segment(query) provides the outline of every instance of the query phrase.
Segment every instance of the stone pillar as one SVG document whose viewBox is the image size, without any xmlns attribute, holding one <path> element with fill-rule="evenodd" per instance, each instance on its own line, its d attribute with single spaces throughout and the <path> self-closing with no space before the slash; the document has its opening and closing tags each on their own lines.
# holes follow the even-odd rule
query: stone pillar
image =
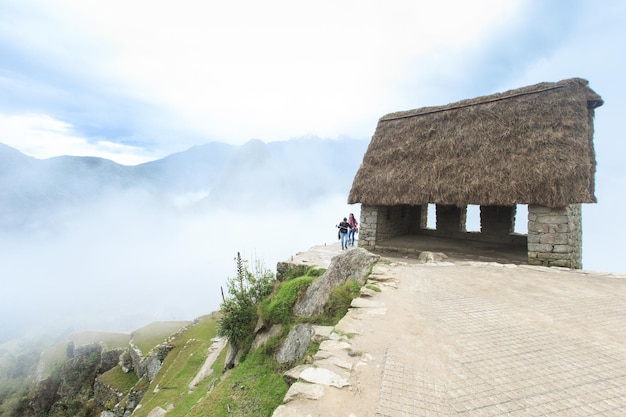
<svg viewBox="0 0 626 417">
<path fill-rule="evenodd" d="M 376 239 L 378 216 L 378 206 L 370 206 L 362 204 L 361 206 L 360 215 L 358 241 L 358 246 L 370 249 L 374 247 Z"/>
<path fill-rule="evenodd" d="M 436 204 L 436 228 L 438 235 L 446 237 L 455 237 L 465 230 L 466 207 L 459 207 L 452 205 L 442 205 Z"/>
<path fill-rule="evenodd" d="M 582 269 L 582 227 L 581 204 L 573 204 L 562 208 L 550 208 L 533 205 L 528 205 L 528 262 L 533 265 L 556 266 L 578 269 Z"/>
<path fill-rule="evenodd" d="M 484 240 L 508 242 L 510 234 L 514 232 L 514 222 L 516 210 L 516 206 L 481 206 L 480 209 L 481 229 L 481 233 Z"/>
</svg>

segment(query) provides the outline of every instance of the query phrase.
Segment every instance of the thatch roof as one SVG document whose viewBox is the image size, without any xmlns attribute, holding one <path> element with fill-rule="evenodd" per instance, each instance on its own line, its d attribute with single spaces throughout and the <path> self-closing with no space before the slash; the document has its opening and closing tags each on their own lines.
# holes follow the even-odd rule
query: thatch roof
<svg viewBox="0 0 626 417">
<path fill-rule="evenodd" d="M 425 108 L 389 114 L 381 118 L 353 183 L 347 202 L 374 205 L 424 204 L 431 203 L 462 206 L 467 204 L 494 205 L 534 204 L 552 207 L 562 207 L 568 204 L 597 202 L 594 193 L 595 157 L 593 146 L 593 109 L 603 104 L 602 98 L 589 88 L 586 80 L 574 78 L 554 83 L 543 83 L 501 93 L 462 101 L 443 106 Z"/>
</svg>

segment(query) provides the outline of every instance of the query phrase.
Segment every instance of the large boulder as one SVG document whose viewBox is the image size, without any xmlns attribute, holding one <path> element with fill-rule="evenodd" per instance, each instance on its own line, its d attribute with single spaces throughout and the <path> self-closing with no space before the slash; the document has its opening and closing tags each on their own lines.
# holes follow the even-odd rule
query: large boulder
<svg viewBox="0 0 626 417">
<path fill-rule="evenodd" d="M 293 311 L 296 316 L 310 316 L 322 313 L 324 307 L 328 300 L 333 289 L 343 284 L 349 280 L 353 280 L 362 285 L 364 285 L 368 275 L 371 271 L 372 266 L 379 260 L 380 256 L 374 254 L 362 248 L 354 248 L 334 257 L 325 273 L 313 281 L 302 298 L 294 305 Z"/>
<path fill-rule="evenodd" d="M 293 363 L 303 358 L 306 352 L 310 342 L 315 332 L 313 325 L 306 323 L 292 327 L 287 337 L 276 354 L 275 358 L 280 364 Z"/>
</svg>

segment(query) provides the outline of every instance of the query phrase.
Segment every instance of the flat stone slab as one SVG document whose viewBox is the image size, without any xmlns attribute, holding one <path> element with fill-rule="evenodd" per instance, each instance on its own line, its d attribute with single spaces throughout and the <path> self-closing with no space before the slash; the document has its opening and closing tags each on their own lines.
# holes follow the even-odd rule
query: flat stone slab
<svg viewBox="0 0 626 417">
<path fill-rule="evenodd" d="M 324 359 L 320 358 L 319 360 L 320 361 L 315 364 L 318 365 L 325 366 L 329 365 L 333 365 L 338 367 L 349 371 L 353 369 L 353 365 L 352 363 L 334 356 L 330 356 Z"/>
<path fill-rule="evenodd" d="M 320 344 L 319 350 L 328 351 L 349 349 L 351 345 L 349 343 L 341 341 L 330 340 L 326 340 Z"/>
<path fill-rule="evenodd" d="M 313 338 L 312 340 L 315 342 L 320 343 L 325 340 L 329 339 L 333 330 L 333 326 L 320 326 L 317 325 L 313 326 L 314 333 Z"/>
<path fill-rule="evenodd" d="M 370 308 L 385 307 L 385 304 L 381 302 L 369 299 L 361 298 L 354 298 L 351 303 L 351 307 L 356 308 Z"/>
<path fill-rule="evenodd" d="M 290 402 L 296 399 L 302 399 L 317 400 L 321 398 L 324 394 L 325 389 L 323 385 L 317 384 L 313 384 L 301 382 L 295 382 L 289 389 L 286 394 L 283 402 L 286 403 Z"/>
<path fill-rule="evenodd" d="M 299 379 L 301 372 L 308 368 L 309 368 L 313 365 L 299 365 L 295 367 L 290 369 L 283 374 L 283 378 L 288 384 L 292 384 Z"/>
<path fill-rule="evenodd" d="M 341 388 L 350 385 L 349 381 L 335 373 L 324 368 L 318 368 L 312 367 L 306 369 L 300 373 L 300 379 L 313 384 L 319 384 Z"/>
</svg>

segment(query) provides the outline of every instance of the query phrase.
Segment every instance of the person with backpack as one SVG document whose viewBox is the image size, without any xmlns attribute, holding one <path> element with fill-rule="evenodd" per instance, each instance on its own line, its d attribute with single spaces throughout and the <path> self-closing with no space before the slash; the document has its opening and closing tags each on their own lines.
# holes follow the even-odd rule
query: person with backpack
<svg viewBox="0 0 626 417">
<path fill-rule="evenodd" d="M 339 225 L 335 226 L 339 228 L 339 240 L 341 241 L 341 245 L 342 249 L 343 250 L 347 249 L 348 245 L 348 233 L 350 229 L 350 225 L 347 220 L 348 219 L 344 217 L 342 222 L 339 223 Z"/>
<path fill-rule="evenodd" d="M 350 228 L 348 232 L 348 244 L 351 244 L 351 246 L 354 246 L 355 235 L 358 231 L 358 223 L 353 214 L 354 213 L 350 213 L 349 215 L 348 222 L 350 226 Z"/>
</svg>

